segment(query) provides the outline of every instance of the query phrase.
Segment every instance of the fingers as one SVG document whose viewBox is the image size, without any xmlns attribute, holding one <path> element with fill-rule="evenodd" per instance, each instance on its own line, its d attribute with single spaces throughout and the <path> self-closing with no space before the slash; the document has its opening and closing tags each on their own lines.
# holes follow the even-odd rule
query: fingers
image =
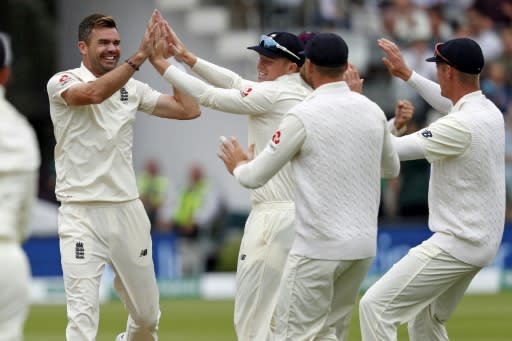
<svg viewBox="0 0 512 341">
<path fill-rule="evenodd" d="M 357 70 L 357 69 L 354 64 L 350 63 L 349 62 L 347 69 L 343 75 L 343 78 L 351 90 L 357 92 L 362 93 L 363 85 L 363 79 L 361 79 Z"/>
<path fill-rule="evenodd" d="M 233 153 L 235 148 L 234 145 L 235 141 L 237 144 L 238 142 L 235 137 L 231 137 L 231 139 L 229 139 L 224 136 L 220 136 L 221 144 L 219 145 L 218 154 L 219 156 L 219 152 L 224 157 L 223 160 L 233 157 Z"/>
<path fill-rule="evenodd" d="M 255 148 L 255 144 L 251 144 L 248 149 L 248 154 L 247 152 L 248 160 L 252 160 L 254 158 Z"/>
</svg>

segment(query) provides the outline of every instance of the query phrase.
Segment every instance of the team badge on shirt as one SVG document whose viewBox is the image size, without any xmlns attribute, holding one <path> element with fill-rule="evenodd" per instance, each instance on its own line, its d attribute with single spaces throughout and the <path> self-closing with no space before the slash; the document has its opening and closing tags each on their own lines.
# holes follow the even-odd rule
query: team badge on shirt
<svg viewBox="0 0 512 341">
<path fill-rule="evenodd" d="M 73 78 L 67 74 L 63 74 L 59 79 L 59 86 L 62 87 L 66 85 L 68 83 L 73 80 Z"/>
<path fill-rule="evenodd" d="M 253 89 L 251 87 L 247 88 L 247 89 L 240 92 L 242 96 L 242 97 L 246 97 L 251 93 Z"/>
<path fill-rule="evenodd" d="M 423 129 L 425 130 L 421 131 L 421 135 L 425 138 L 429 138 L 433 137 L 433 135 L 431 131 L 427 129 Z"/>
<path fill-rule="evenodd" d="M 279 130 L 275 132 L 271 139 L 271 141 L 268 145 L 268 146 L 271 150 L 275 151 L 275 150 L 277 146 L 281 141 L 281 130 L 280 132 Z"/>
<path fill-rule="evenodd" d="M 278 131 L 276 131 L 272 137 L 272 142 L 277 145 L 278 143 L 279 145 L 281 137 L 281 133 L 278 129 Z"/>
<path fill-rule="evenodd" d="M 128 100 L 128 90 L 127 92 L 126 88 L 122 87 L 120 90 L 120 100 L 123 102 L 127 102 Z"/>
</svg>

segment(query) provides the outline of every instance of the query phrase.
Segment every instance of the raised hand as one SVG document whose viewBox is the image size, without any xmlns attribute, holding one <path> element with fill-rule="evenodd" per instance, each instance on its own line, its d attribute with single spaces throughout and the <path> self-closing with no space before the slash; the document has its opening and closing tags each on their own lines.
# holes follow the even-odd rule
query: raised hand
<svg viewBox="0 0 512 341">
<path fill-rule="evenodd" d="M 398 132 L 409 123 L 413 116 L 414 112 L 414 107 L 412 103 L 408 100 L 398 100 L 395 107 L 395 118 L 394 125 Z"/>
<path fill-rule="evenodd" d="M 218 150 L 217 155 L 224 163 L 228 171 L 232 174 L 234 169 L 239 165 L 247 162 L 253 159 L 254 153 L 254 145 L 250 146 L 246 154 L 236 138 L 232 137 L 228 139 L 224 137 L 221 137 L 221 143 Z"/>
<path fill-rule="evenodd" d="M 356 68 L 352 63 L 348 63 L 348 67 L 344 74 L 343 75 L 343 79 L 347 84 L 351 90 L 360 93 L 362 93 L 363 89 L 363 85 L 364 79 L 360 78 L 360 76 Z"/>
<path fill-rule="evenodd" d="M 197 57 L 187 49 L 183 42 L 179 38 L 175 32 L 167 21 L 163 20 L 165 27 L 164 32 L 165 38 L 167 42 L 169 50 L 169 54 L 174 56 L 177 60 L 186 64 L 191 67 L 196 63 Z"/>
<path fill-rule="evenodd" d="M 158 23 L 156 20 L 156 16 L 158 11 L 154 11 L 149 21 L 138 51 L 141 54 L 146 58 L 150 56 L 153 53 L 154 49 L 156 31 L 158 28 Z"/>
<path fill-rule="evenodd" d="M 383 51 L 387 55 L 381 59 L 385 65 L 390 73 L 394 76 L 406 81 L 410 78 L 412 74 L 412 70 L 406 64 L 399 48 L 395 43 L 384 38 L 382 38 L 377 40 L 377 44 Z"/>
</svg>

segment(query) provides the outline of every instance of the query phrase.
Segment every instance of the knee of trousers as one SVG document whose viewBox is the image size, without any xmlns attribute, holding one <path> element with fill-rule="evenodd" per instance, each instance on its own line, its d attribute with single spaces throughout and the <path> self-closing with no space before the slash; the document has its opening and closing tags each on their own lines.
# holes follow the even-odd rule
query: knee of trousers
<svg viewBox="0 0 512 341">
<path fill-rule="evenodd" d="M 360 315 L 366 315 L 375 313 L 377 306 L 377 301 L 373 299 L 372 295 L 368 295 L 368 291 L 360 300 L 359 305 L 359 309 Z"/>
<path fill-rule="evenodd" d="M 139 329 L 143 329 L 149 331 L 153 331 L 157 330 L 159 322 L 160 315 L 160 311 L 158 309 L 153 311 L 139 312 L 132 315 L 131 316 L 134 325 Z"/>
</svg>

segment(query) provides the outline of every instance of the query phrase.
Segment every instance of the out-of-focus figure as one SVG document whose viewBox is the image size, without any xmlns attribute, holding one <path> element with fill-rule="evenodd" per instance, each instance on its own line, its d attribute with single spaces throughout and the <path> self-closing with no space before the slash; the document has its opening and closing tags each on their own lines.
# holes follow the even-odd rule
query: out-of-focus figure
<svg viewBox="0 0 512 341">
<path fill-rule="evenodd" d="M 30 265 L 21 245 L 29 236 L 28 226 L 37 193 L 38 171 L 40 164 L 40 152 L 35 132 L 24 116 L 12 105 L 5 99 L 5 88 L 10 77 L 12 57 L 9 38 L 6 34 L 0 32 L 0 184 L 0 260 L 0 332 L 0 340 L 19 341 L 23 339 L 23 327 L 29 308 L 29 297 Z"/>
<path fill-rule="evenodd" d="M 137 177 L 137 185 L 140 199 L 143 203 L 151 223 L 152 229 L 156 227 L 159 208 L 161 208 L 165 200 L 169 186 L 169 182 L 168 178 L 160 173 L 160 169 L 158 161 L 154 159 L 148 159 L 146 163 L 145 168 Z"/>
</svg>

